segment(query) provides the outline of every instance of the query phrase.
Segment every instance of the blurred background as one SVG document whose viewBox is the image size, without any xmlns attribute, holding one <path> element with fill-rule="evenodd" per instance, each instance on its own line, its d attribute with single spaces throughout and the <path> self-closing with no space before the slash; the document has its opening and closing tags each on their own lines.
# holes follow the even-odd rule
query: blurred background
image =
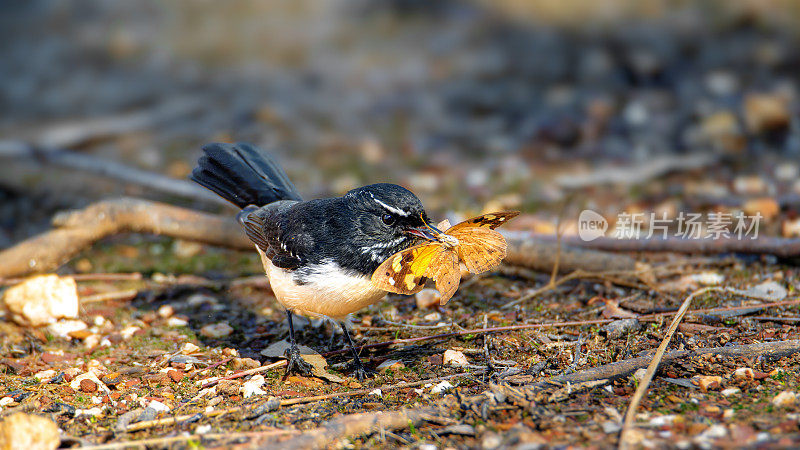
<svg viewBox="0 0 800 450">
<path fill-rule="evenodd" d="M 662 211 L 674 217 L 679 211 L 742 210 L 768 215 L 767 235 L 798 235 L 800 129 L 798 96 L 800 3 L 790 0 L 714 1 L 534 0 L 427 0 L 155 1 L 97 1 L 28 0 L 3 2 L 0 17 L 0 248 L 47 229 L 53 212 L 113 196 L 131 195 L 214 211 L 233 211 L 208 197 L 165 191 L 140 176 L 146 171 L 185 181 L 205 142 L 248 141 L 275 153 L 306 198 L 336 195 L 369 182 L 388 181 L 405 185 L 419 195 L 434 217 L 461 217 L 487 210 L 515 208 L 527 212 L 516 227 L 553 233 L 557 217 L 573 218 L 584 208 L 596 209 L 612 221 L 620 211 Z M 574 220 L 562 220 L 568 233 Z"/>
</svg>

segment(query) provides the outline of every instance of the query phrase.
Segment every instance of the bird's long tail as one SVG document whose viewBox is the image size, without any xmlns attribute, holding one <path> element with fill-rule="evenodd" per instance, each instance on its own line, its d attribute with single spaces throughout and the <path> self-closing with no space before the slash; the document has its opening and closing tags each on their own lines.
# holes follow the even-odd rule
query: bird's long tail
<svg viewBox="0 0 800 450">
<path fill-rule="evenodd" d="M 246 143 L 229 144 L 225 143 L 211 143 L 203 147 L 204 155 L 198 160 L 198 165 L 192 172 L 190 178 L 241 208 L 251 205 L 261 206 L 280 200 L 301 200 L 301 196 L 284 171 L 265 151 Z"/>
</svg>

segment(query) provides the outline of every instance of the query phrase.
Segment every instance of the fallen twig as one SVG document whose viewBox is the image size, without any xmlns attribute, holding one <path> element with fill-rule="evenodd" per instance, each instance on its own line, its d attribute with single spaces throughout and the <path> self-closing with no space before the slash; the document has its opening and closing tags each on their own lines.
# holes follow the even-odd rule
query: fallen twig
<svg viewBox="0 0 800 450">
<path fill-rule="evenodd" d="M 610 237 L 601 237 L 591 241 L 585 241 L 576 236 L 562 236 L 561 240 L 563 244 L 588 250 L 612 252 L 669 252 L 699 255 L 706 255 L 726 253 L 761 254 L 770 254 L 784 258 L 790 258 L 800 256 L 800 239 L 792 238 L 760 237 L 756 239 L 745 238 L 741 240 L 734 236 L 709 239 L 658 238 L 642 239 L 618 239 Z M 534 233 L 511 232 L 504 233 L 522 240 L 528 239 L 554 243 L 554 236 Z"/>
<path fill-rule="evenodd" d="M 713 291 L 720 291 L 725 289 L 717 287 L 707 287 L 695 291 L 687 296 L 672 321 L 663 339 L 651 361 L 632 398 L 625 416 L 622 428 L 619 444 L 619 449 L 626 449 L 637 441 L 633 433 L 635 417 L 635 413 L 648 388 L 651 381 L 658 367 L 661 362 L 667 347 L 692 301 L 696 296 Z"/>
<path fill-rule="evenodd" d="M 83 304 L 117 300 L 126 301 L 135 298 L 140 291 L 136 289 L 130 289 L 128 290 L 102 293 L 81 297 L 79 301 Z"/>
<path fill-rule="evenodd" d="M 128 232 L 149 233 L 240 249 L 253 249 L 252 245 L 234 219 L 204 213 L 161 203 L 131 198 L 120 199 L 97 202 L 81 210 L 58 213 L 53 220 L 55 229 L 32 238 L 0 252 L 0 277 L 14 277 L 36 272 L 43 272 L 53 270 L 100 239 L 116 234 Z"/>
</svg>

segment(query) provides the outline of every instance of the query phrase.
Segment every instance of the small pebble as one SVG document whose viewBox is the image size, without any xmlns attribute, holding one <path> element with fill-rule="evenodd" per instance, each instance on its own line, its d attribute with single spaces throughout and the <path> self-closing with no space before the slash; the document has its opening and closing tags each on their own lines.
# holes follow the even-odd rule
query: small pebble
<svg viewBox="0 0 800 450">
<path fill-rule="evenodd" d="M 449 349 L 444 352 L 443 359 L 443 364 L 451 366 L 458 366 L 462 367 L 468 365 L 469 362 L 463 352 L 458 351 Z"/>
<path fill-rule="evenodd" d="M 98 384 L 93 381 L 90 379 L 86 378 L 81 380 L 79 384 L 80 386 L 81 391 L 88 393 L 92 393 L 97 391 L 98 389 Z"/>
<path fill-rule="evenodd" d="M 772 401 L 773 405 L 780 407 L 791 407 L 795 405 L 797 401 L 797 396 L 795 392 L 791 391 L 783 391 L 773 398 Z"/>
<path fill-rule="evenodd" d="M 255 395 L 263 395 L 267 393 L 260 388 L 265 384 L 265 378 L 261 375 L 254 375 L 251 379 L 244 383 L 240 389 L 240 393 L 241 392 L 245 398 Z"/>
<path fill-rule="evenodd" d="M 182 318 L 176 317 L 170 317 L 167 321 L 167 325 L 170 327 L 183 327 L 188 325 L 188 321 Z"/>
<path fill-rule="evenodd" d="M 441 296 L 437 290 L 429 288 L 426 288 L 415 294 L 416 305 L 418 309 L 425 309 L 434 308 L 439 305 L 440 300 Z"/>
<path fill-rule="evenodd" d="M 187 355 L 197 352 L 201 349 L 196 345 L 190 342 L 187 342 L 182 345 L 180 350 L 182 354 Z"/>
<path fill-rule="evenodd" d="M 453 388 L 454 387 L 450 382 L 445 380 L 446 381 L 442 381 L 431 388 L 431 393 L 436 394 L 444 392 Z"/>
<path fill-rule="evenodd" d="M 157 310 L 157 314 L 162 318 L 166 319 L 173 316 L 175 312 L 174 307 L 170 305 L 163 305 Z"/>
<path fill-rule="evenodd" d="M 228 336 L 233 332 L 233 328 L 229 324 L 222 322 L 219 323 L 207 325 L 201 328 L 200 333 L 203 336 L 210 338 L 216 339 Z"/>
<path fill-rule="evenodd" d="M 737 380 L 750 381 L 754 379 L 754 371 L 750 368 L 737 368 L 733 374 L 733 378 Z"/>
</svg>

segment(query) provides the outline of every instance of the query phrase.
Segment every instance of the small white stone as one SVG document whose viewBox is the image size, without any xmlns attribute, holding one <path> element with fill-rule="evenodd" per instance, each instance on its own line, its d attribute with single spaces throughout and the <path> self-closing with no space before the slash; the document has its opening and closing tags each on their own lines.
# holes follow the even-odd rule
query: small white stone
<svg viewBox="0 0 800 450">
<path fill-rule="evenodd" d="M 721 391 L 722 396 L 730 396 L 735 395 L 741 392 L 739 388 L 731 387 L 733 388 L 728 388 Z"/>
<path fill-rule="evenodd" d="M 102 403 L 102 398 L 98 396 L 93 396 L 92 395 L 91 400 L 93 404 L 98 404 Z"/>
<path fill-rule="evenodd" d="M 185 342 L 181 347 L 180 352 L 185 355 L 188 355 L 199 351 L 200 349 L 198 346 L 190 342 Z"/>
<path fill-rule="evenodd" d="M 689 279 L 696 282 L 701 285 L 707 286 L 718 285 L 725 281 L 725 277 L 722 275 L 716 272 L 705 271 L 698 274 L 689 275 Z"/>
<path fill-rule="evenodd" d="M 449 349 L 444 352 L 443 359 L 443 364 L 451 366 L 458 366 L 462 367 L 468 365 L 468 361 L 464 353 L 459 351 Z"/>
<path fill-rule="evenodd" d="M 95 408 L 85 409 L 76 409 L 75 414 L 76 417 L 85 416 L 93 417 L 97 417 L 101 415 L 102 413 L 103 408 L 101 407 L 93 407 Z"/>
<path fill-rule="evenodd" d="M 52 334 L 65 339 L 71 339 L 68 333 L 84 330 L 88 328 L 87 324 L 80 320 L 61 319 L 61 320 L 51 324 L 47 327 Z"/>
<path fill-rule="evenodd" d="M 93 320 L 93 322 L 96 327 L 100 327 L 102 326 L 106 323 L 106 319 L 102 316 L 100 315 L 96 315 Z"/>
<path fill-rule="evenodd" d="M 437 384 L 431 389 L 431 393 L 436 394 L 444 392 L 453 388 L 454 387 L 450 382 L 445 380 Z"/>
<path fill-rule="evenodd" d="M 91 349 L 99 345 L 101 340 L 101 337 L 97 334 L 91 334 L 84 339 L 84 344 L 87 348 Z"/>
<path fill-rule="evenodd" d="M 6 397 L 0 398 L 0 407 L 4 407 L 8 405 L 12 404 L 15 402 L 13 398 L 8 396 Z"/>
<path fill-rule="evenodd" d="M 753 369 L 745 367 L 735 369 L 733 374 L 733 378 L 739 380 L 754 380 L 754 373 Z"/>
<path fill-rule="evenodd" d="M 427 322 L 435 322 L 440 320 L 442 315 L 438 312 L 434 312 L 426 315 L 422 318 Z"/>
<path fill-rule="evenodd" d="M 265 378 L 261 375 L 254 375 L 251 379 L 246 382 L 240 387 L 240 391 L 245 398 L 255 395 L 263 395 L 267 393 L 260 388 L 265 384 Z"/>
<path fill-rule="evenodd" d="M 783 391 L 773 398 L 772 402 L 774 406 L 783 407 L 790 407 L 796 404 L 797 400 L 797 396 L 795 392 L 791 391 Z"/>
<path fill-rule="evenodd" d="M 436 307 L 440 303 L 441 296 L 437 290 L 429 288 L 426 288 L 415 294 L 416 305 L 418 309 L 427 309 Z"/>
<path fill-rule="evenodd" d="M 219 323 L 211 324 L 205 326 L 201 328 L 200 333 L 203 336 L 216 339 L 228 336 L 234 331 L 232 327 L 228 324 L 224 322 Z"/>
<path fill-rule="evenodd" d="M 177 317 L 170 317 L 167 321 L 167 326 L 172 327 L 181 327 L 186 326 L 188 325 L 188 321 L 184 319 Z"/>
<path fill-rule="evenodd" d="M 37 373 L 34 376 L 38 381 L 43 382 L 47 382 L 49 381 L 57 375 L 56 371 L 52 369 L 47 369 L 49 370 L 44 370 Z"/>
<path fill-rule="evenodd" d="M 128 326 L 120 331 L 121 336 L 126 340 L 130 339 L 133 335 L 135 333 L 140 330 L 141 330 L 141 328 L 137 326 Z"/>
<path fill-rule="evenodd" d="M 171 411 L 169 407 L 163 403 L 155 400 L 153 400 L 148 403 L 148 407 L 153 409 L 158 412 L 166 412 Z"/>
<path fill-rule="evenodd" d="M 163 305 L 157 310 L 157 314 L 162 318 L 168 318 L 173 316 L 175 312 L 173 306 L 169 305 Z"/>
<path fill-rule="evenodd" d="M 195 430 L 195 434 L 206 434 L 210 432 L 212 428 L 211 425 L 199 425 Z"/>
<path fill-rule="evenodd" d="M 51 324 L 62 318 L 74 318 L 78 316 L 78 298 L 77 285 L 72 277 L 60 277 L 52 274 L 32 277 L 6 290 L 3 296 L 3 301 L 10 312 L 13 320 L 21 325 L 32 326 L 39 326 Z"/>
<path fill-rule="evenodd" d="M 381 389 L 375 389 L 368 394 L 373 395 L 380 398 L 382 397 L 382 393 Z"/>
</svg>

